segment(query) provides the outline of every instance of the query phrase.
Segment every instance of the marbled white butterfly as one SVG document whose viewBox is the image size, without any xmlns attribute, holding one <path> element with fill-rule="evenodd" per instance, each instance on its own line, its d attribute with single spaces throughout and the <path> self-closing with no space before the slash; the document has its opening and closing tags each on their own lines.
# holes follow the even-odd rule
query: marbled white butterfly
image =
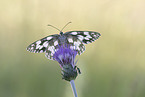
<svg viewBox="0 0 145 97">
<path fill-rule="evenodd" d="M 51 25 L 48 25 L 53 27 L 60 31 L 60 34 L 58 34 L 50 35 L 41 39 L 36 41 L 28 46 L 27 49 L 28 51 L 36 53 L 42 53 L 44 52 L 47 58 L 53 60 L 53 55 L 59 48 L 59 46 L 68 44 L 69 45 L 71 49 L 75 50 L 79 53 L 76 53 L 79 55 L 85 51 L 85 47 L 84 44 L 87 44 L 92 42 L 98 39 L 101 35 L 100 33 L 92 31 L 69 31 L 65 33 L 62 32 L 62 30 L 60 30 L 55 27 Z M 64 28 L 66 25 L 63 27 Z"/>
</svg>

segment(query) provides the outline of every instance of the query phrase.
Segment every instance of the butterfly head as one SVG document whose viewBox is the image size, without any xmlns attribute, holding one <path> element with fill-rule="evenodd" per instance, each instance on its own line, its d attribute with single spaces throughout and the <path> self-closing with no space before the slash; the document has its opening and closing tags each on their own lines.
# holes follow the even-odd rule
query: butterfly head
<svg viewBox="0 0 145 97">
<path fill-rule="evenodd" d="M 60 35 L 63 35 L 63 32 L 61 30 Z"/>
</svg>

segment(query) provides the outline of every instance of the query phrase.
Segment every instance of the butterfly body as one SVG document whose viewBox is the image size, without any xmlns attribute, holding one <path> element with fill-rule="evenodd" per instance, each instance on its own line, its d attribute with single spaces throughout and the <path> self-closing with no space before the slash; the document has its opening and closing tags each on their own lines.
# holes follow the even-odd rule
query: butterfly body
<svg viewBox="0 0 145 97">
<path fill-rule="evenodd" d="M 50 35 L 39 40 L 38 40 L 35 42 L 29 45 L 27 48 L 28 51 L 36 53 L 42 53 L 44 52 L 47 58 L 53 60 L 55 59 L 53 59 L 53 55 L 59 48 L 59 46 L 65 45 L 69 45 L 71 49 L 76 50 L 78 55 L 82 54 L 85 50 L 85 48 L 84 44 L 87 44 L 92 42 L 98 39 L 101 35 L 100 33 L 92 31 L 70 31 L 65 33 L 61 32 L 59 33 L 61 34 L 58 34 Z"/>
<path fill-rule="evenodd" d="M 67 40 L 67 37 L 62 33 L 64 32 L 60 32 L 60 34 L 58 38 L 58 39 L 60 42 L 59 46 L 60 45 L 65 44 Z"/>
</svg>

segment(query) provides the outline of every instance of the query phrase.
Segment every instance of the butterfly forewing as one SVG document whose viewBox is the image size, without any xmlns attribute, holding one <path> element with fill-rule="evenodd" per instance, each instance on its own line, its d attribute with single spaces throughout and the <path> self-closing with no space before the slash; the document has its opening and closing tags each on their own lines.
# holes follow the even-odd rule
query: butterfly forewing
<svg viewBox="0 0 145 97">
<path fill-rule="evenodd" d="M 87 44 L 92 42 L 98 39 L 101 35 L 100 33 L 92 31 L 70 31 L 65 33 L 66 34 L 71 34 L 73 36 L 77 37 L 82 43 Z"/>
<path fill-rule="evenodd" d="M 52 35 L 48 36 L 36 41 L 28 46 L 27 49 L 28 51 L 36 53 L 41 53 L 45 52 L 49 45 L 53 45 L 54 42 L 53 41 L 55 38 L 56 40 L 59 35 L 57 34 L 54 35 Z"/>
</svg>

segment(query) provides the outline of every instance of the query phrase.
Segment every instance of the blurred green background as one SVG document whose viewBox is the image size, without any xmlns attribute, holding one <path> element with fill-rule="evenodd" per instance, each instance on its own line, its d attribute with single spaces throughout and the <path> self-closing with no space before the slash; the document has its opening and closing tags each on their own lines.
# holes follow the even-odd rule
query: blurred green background
<svg viewBox="0 0 145 97">
<path fill-rule="evenodd" d="M 31 43 L 46 36 L 53 34 L 60 33 L 55 29 L 46 25 L 50 24 L 55 26 L 60 29 L 67 23 L 71 21 L 72 23 L 67 26 L 64 30 L 64 32 L 72 30 L 87 30 L 96 31 L 100 32 L 102 36 L 98 40 L 91 44 L 86 45 L 86 50 L 81 56 L 77 56 L 78 61 L 77 65 L 81 70 L 82 74 L 78 76 L 75 82 L 78 94 L 78 97 L 145 97 L 145 0 L 1 0 L 0 3 L 0 97 L 74 97 L 69 83 L 61 79 L 61 69 L 58 63 L 54 61 L 49 60 L 45 57 L 44 53 L 40 54 L 36 54 L 32 53 L 26 51 L 26 47 Z"/>
</svg>

